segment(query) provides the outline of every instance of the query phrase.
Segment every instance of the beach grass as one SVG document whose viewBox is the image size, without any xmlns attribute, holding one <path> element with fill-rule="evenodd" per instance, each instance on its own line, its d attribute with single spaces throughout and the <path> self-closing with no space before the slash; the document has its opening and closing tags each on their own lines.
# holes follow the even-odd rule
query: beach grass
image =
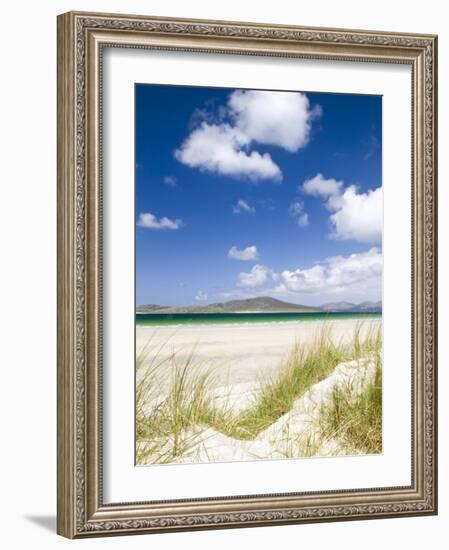
<svg viewBox="0 0 449 550">
<path fill-rule="evenodd" d="M 194 362 L 194 350 L 182 364 L 177 363 L 176 353 L 171 354 L 168 358 L 162 361 L 157 361 L 158 353 L 152 358 L 142 377 L 139 378 L 136 388 L 136 437 L 138 444 L 136 460 L 140 463 L 151 456 L 159 463 L 171 462 L 184 455 L 193 447 L 199 434 L 187 434 L 186 430 L 190 427 L 202 424 L 209 413 L 209 391 L 211 384 L 211 370 L 200 370 L 199 365 Z M 168 393 L 162 400 L 163 391 L 158 382 L 157 372 L 161 368 L 166 368 L 170 381 Z M 148 353 L 148 346 L 139 355 L 136 366 L 138 372 L 143 368 L 144 360 Z M 151 406 L 151 415 L 147 412 Z"/>
<path fill-rule="evenodd" d="M 334 388 L 330 403 L 322 406 L 319 417 L 319 429 L 323 438 L 338 440 L 348 453 L 376 454 L 382 452 L 382 369 L 380 353 L 377 353 L 375 374 L 360 394 L 355 397 L 349 386 L 338 386 Z"/>
<path fill-rule="evenodd" d="M 333 344 L 330 334 L 331 326 L 324 326 L 319 332 L 313 344 L 305 347 L 298 343 L 294 347 L 284 366 L 276 377 L 263 382 L 253 405 L 233 419 L 224 433 L 232 437 L 240 439 L 253 439 L 291 409 L 294 401 L 304 394 L 311 386 L 327 377 L 344 358 L 346 350 Z"/>
<path fill-rule="evenodd" d="M 258 435 L 291 410 L 295 400 L 302 396 L 310 387 L 328 377 L 340 362 L 376 355 L 376 379 L 354 400 L 349 388 L 335 388 L 331 403 L 320 411 L 319 429 L 322 437 L 338 437 L 344 446 L 363 452 L 378 452 L 381 445 L 381 332 L 379 328 L 369 329 L 361 338 L 361 325 L 356 325 L 350 343 L 333 343 L 331 324 L 324 324 L 317 333 L 313 343 L 306 346 L 296 343 L 284 365 L 280 368 L 277 375 L 263 381 L 251 404 L 241 412 L 236 413 L 227 405 L 215 406 L 211 393 L 213 382 L 213 370 L 197 362 L 194 351 L 179 364 L 175 352 L 163 360 L 158 360 L 158 350 L 151 350 L 151 343 L 144 347 L 137 360 L 136 415 L 137 463 L 166 463 L 190 456 L 202 434 L 209 427 L 231 438 L 238 440 L 254 440 Z M 308 436 L 294 449 L 295 456 L 313 456 L 317 451 L 317 443 Z M 170 379 L 168 390 L 160 387 L 158 373 L 160 369 L 165 369 Z"/>
</svg>

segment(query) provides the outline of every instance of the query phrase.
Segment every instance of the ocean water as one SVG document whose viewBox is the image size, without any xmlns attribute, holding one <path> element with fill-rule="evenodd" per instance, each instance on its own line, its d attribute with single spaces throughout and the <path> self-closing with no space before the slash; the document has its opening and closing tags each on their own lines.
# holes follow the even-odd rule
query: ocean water
<svg viewBox="0 0 449 550">
<path fill-rule="evenodd" d="M 324 312 L 309 312 L 305 313 L 289 312 L 278 313 L 274 312 L 265 312 L 261 313 L 175 313 L 171 314 L 157 313 L 142 313 L 136 314 L 136 326 L 161 326 L 192 325 L 241 324 L 274 323 L 296 322 L 301 321 L 305 322 L 316 321 L 359 320 L 381 319 L 381 313 Z"/>
</svg>

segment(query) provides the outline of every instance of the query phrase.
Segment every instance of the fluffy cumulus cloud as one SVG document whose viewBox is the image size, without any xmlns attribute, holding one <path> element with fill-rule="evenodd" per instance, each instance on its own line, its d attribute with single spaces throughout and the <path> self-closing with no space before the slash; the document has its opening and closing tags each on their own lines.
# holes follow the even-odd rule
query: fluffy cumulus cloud
<svg viewBox="0 0 449 550">
<path fill-rule="evenodd" d="M 296 221 L 297 225 L 300 227 L 306 227 L 309 222 L 308 214 L 304 210 L 304 203 L 299 201 L 294 201 L 290 206 L 289 211 L 292 216 Z"/>
<path fill-rule="evenodd" d="M 362 194 L 356 186 L 352 185 L 345 188 L 343 182 L 331 178 L 327 179 L 321 173 L 305 181 L 302 187 L 304 193 L 324 199 L 326 208 L 332 213 L 329 218 L 331 226 L 331 237 L 336 239 L 349 240 L 373 244 L 381 242 L 382 238 L 382 205 L 382 186 Z"/>
<path fill-rule="evenodd" d="M 290 152 L 296 152 L 301 148 L 305 147 L 309 141 L 312 121 L 321 111 L 318 107 L 312 110 L 309 100 L 305 94 L 298 92 L 247 91 L 237 90 L 231 94 L 228 105 L 231 117 L 234 121 L 235 125 L 248 139 L 262 144 L 278 146 Z"/>
<path fill-rule="evenodd" d="M 327 258 L 309 267 L 298 267 L 293 270 L 285 270 L 279 273 L 268 266 L 259 264 L 254 265 L 250 271 L 239 273 L 237 279 L 235 288 L 222 294 L 223 298 L 245 298 L 257 296 L 274 296 L 299 303 L 323 303 L 334 300 L 348 300 L 356 303 L 367 300 L 377 301 L 381 299 L 382 291 L 382 276 L 383 264 L 381 251 L 376 247 L 372 247 L 364 252 L 356 253 L 345 256 L 336 256 Z"/>
<path fill-rule="evenodd" d="M 320 107 L 311 108 L 307 95 L 297 92 L 237 91 L 231 93 L 226 107 L 221 107 L 217 120 L 203 119 L 198 126 L 194 128 L 175 153 L 175 158 L 180 162 L 190 167 L 222 175 L 244 178 L 254 181 L 265 180 L 282 181 L 282 172 L 269 153 L 262 153 L 250 148 L 255 144 L 270 145 L 279 147 L 289 152 L 296 152 L 307 145 L 310 138 L 312 120 L 320 114 Z"/>
<path fill-rule="evenodd" d="M 232 246 L 228 253 L 228 258 L 236 260 L 247 261 L 256 261 L 259 257 L 258 251 L 256 246 L 250 246 L 243 249 L 239 249 L 235 246 Z"/>
<path fill-rule="evenodd" d="M 376 243 L 382 241 L 382 223 L 383 219 L 382 212 L 383 210 L 382 187 L 360 194 L 355 186 L 350 186 L 339 196 L 332 199 L 329 206 L 336 211 L 330 217 L 330 221 L 333 227 L 331 236 L 337 239 L 349 239 L 364 243 Z"/>
<path fill-rule="evenodd" d="M 208 293 L 202 290 L 199 290 L 196 295 L 195 298 L 196 301 L 207 301 L 208 299 Z"/>
<path fill-rule="evenodd" d="M 335 196 L 339 194 L 343 186 L 343 182 L 336 180 L 332 178 L 325 178 L 320 172 L 315 176 L 305 181 L 301 189 L 307 194 L 317 197 L 327 198 L 333 196 Z"/>
<path fill-rule="evenodd" d="M 238 279 L 237 286 L 252 289 L 263 286 L 273 281 L 277 280 L 278 276 L 274 271 L 267 267 L 263 265 L 256 264 L 251 270 L 250 272 L 242 272 L 238 275 Z"/>
<path fill-rule="evenodd" d="M 299 268 L 293 271 L 286 270 L 282 272 L 280 282 L 276 289 L 278 293 L 333 295 L 332 294 L 363 296 L 379 295 L 381 290 L 382 266 L 382 255 L 378 248 L 374 247 L 365 252 L 352 254 L 348 256 L 334 256 L 309 268 L 303 269 Z"/>
<path fill-rule="evenodd" d="M 239 199 L 235 205 L 233 205 L 232 209 L 234 214 L 249 213 L 255 213 L 255 207 L 251 206 L 247 201 L 240 199 Z"/>
<path fill-rule="evenodd" d="M 253 181 L 268 179 L 279 181 L 283 178 L 281 170 L 268 153 L 262 154 L 256 151 L 250 152 L 243 148 L 248 141 L 246 137 L 238 130 L 227 124 L 216 125 L 203 122 L 200 127 L 194 130 L 175 153 L 175 158 L 182 163 L 193 168 L 198 168 L 203 171 L 215 172 L 222 175 L 240 177 L 246 177 Z"/>
<path fill-rule="evenodd" d="M 184 226 L 183 222 L 179 219 L 173 220 L 169 218 L 164 216 L 159 219 L 151 213 L 140 213 L 137 221 L 137 225 L 144 228 L 158 230 L 177 230 Z"/>
</svg>

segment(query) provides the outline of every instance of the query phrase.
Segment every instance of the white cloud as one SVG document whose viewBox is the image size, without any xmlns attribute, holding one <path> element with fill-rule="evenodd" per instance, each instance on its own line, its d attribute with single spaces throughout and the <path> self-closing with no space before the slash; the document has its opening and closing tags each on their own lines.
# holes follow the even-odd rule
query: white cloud
<svg viewBox="0 0 449 550">
<path fill-rule="evenodd" d="M 383 218 L 382 213 L 383 208 L 382 187 L 363 193 L 358 193 L 356 186 L 349 186 L 340 197 L 331 198 L 329 202 L 329 207 L 336 210 L 330 217 L 330 221 L 333 227 L 332 237 L 338 239 L 349 239 L 364 243 L 376 243 L 382 241 L 382 222 Z"/>
<path fill-rule="evenodd" d="M 336 180 L 332 178 L 324 178 L 322 174 L 319 173 L 315 176 L 307 180 L 303 183 L 302 190 L 307 194 L 317 197 L 327 198 L 333 196 L 338 195 L 343 187 L 343 182 Z"/>
<path fill-rule="evenodd" d="M 259 255 L 256 246 L 250 246 L 243 249 L 239 249 L 233 245 L 228 253 L 228 258 L 237 260 L 246 261 L 253 261 L 258 259 Z"/>
<path fill-rule="evenodd" d="M 296 152 L 307 145 L 310 138 L 312 120 L 322 113 L 319 106 L 312 109 L 306 95 L 299 92 L 277 92 L 236 90 L 229 97 L 227 105 L 219 108 L 217 117 L 202 116 L 198 125 L 175 152 L 175 158 L 180 162 L 190 167 L 227 176 L 242 177 L 255 181 L 262 180 L 282 181 L 282 171 L 267 152 L 263 154 L 249 148 L 254 144 L 271 145 L 280 147 L 290 152 Z"/>
<path fill-rule="evenodd" d="M 382 298 L 382 253 L 378 248 L 374 247 L 366 251 L 345 256 L 329 257 L 317 263 L 311 267 L 303 268 L 299 267 L 294 270 L 285 270 L 279 274 L 266 265 L 257 264 L 248 272 L 241 272 L 238 276 L 236 287 L 222 294 L 223 298 L 246 298 L 258 296 L 273 296 L 298 303 L 309 304 L 313 303 L 318 305 L 335 300 L 343 300 L 357 303 L 368 300 L 377 301 Z"/>
<path fill-rule="evenodd" d="M 301 148 L 305 147 L 310 139 L 311 123 L 316 116 L 322 112 L 319 108 L 311 109 L 309 100 L 305 94 L 298 92 L 249 91 L 237 90 L 231 94 L 228 105 L 230 110 L 230 115 L 238 129 L 251 140 L 262 144 L 278 146 L 290 152 L 296 152 Z"/>
<path fill-rule="evenodd" d="M 332 257 L 307 269 L 297 269 L 293 271 L 284 270 L 281 274 L 281 282 L 275 290 L 279 293 L 312 294 L 328 295 L 333 294 L 360 296 L 366 299 L 374 295 L 378 297 L 381 291 L 382 265 L 382 255 L 378 248 L 373 247 L 366 252 L 352 254 L 348 256 L 338 256 Z"/>
<path fill-rule="evenodd" d="M 269 282 L 277 280 L 278 276 L 275 272 L 269 268 L 263 265 L 256 264 L 251 270 L 250 272 L 241 272 L 238 276 L 238 281 L 237 285 L 241 287 L 252 288 L 259 287 Z"/>
<path fill-rule="evenodd" d="M 245 177 L 253 181 L 268 179 L 279 181 L 283 178 L 281 170 L 268 153 L 262 154 L 256 151 L 248 152 L 243 147 L 248 144 L 248 138 L 237 129 L 225 124 L 216 125 L 203 122 L 199 128 L 195 129 L 175 152 L 175 158 L 182 163 L 190 167 L 198 168 L 203 171 L 214 172 L 223 175 L 239 177 Z"/>
<path fill-rule="evenodd" d="M 240 199 L 239 199 L 236 204 L 232 207 L 233 213 L 237 214 L 244 213 L 255 213 L 255 207 L 251 206 L 247 201 Z"/>
<path fill-rule="evenodd" d="M 159 219 L 154 215 L 150 213 L 140 213 L 137 223 L 138 226 L 150 229 L 160 230 L 164 229 L 173 230 L 177 230 L 184 226 L 183 222 L 180 219 L 172 220 L 169 218 L 164 216 Z"/>
<path fill-rule="evenodd" d="M 165 175 L 163 180 L 165 185 L 169 186 L 170 187 L 176 187 L 177 185 L 177 178 L 174 176 L 167 175 L 166 177 Z"/>
<path fill-rule="evenodd" d="M 325 207 L 332 212 L 329 219 L 332 229 L 330 236 L 335 239 L 346 240 L 353 240 L 359 242 L 373 244 L 382 241 L 382 214 L 383 210 L 382 197 L 382 186 L 364 193 L 360 193 L 355 185 L 344 187 L 344 182 L 325 178 L 319 173 L 313 178 L 306 180 L 302 186 L 302 190 L 307 194 L 325 199 Z"/>
<path fill-rule="evenodd" d="M 207 301 L 208 299 L 208 293 L 202 290 L 199 290 L 196 295 L 195 298 L 196 301 Z"/>
<path fill-rule="evenodd" d="M 306 227 L 309 222 L 308 214 L 304 210 L 304 203 L 299 201 L 294 201 L 290 206 L 289 211 L 291 215 L 295 218 L 298 226 L 301 227 Z"/>
</svg>

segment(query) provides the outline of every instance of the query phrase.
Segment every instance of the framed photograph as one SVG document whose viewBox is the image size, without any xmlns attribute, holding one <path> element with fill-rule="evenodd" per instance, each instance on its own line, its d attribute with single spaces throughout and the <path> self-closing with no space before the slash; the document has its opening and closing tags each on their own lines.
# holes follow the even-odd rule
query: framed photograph
<svg viewBox="0 0 449 550">
<path fill-rule="evenodd" d="M 436 366 L 437 334 L 436 136 L 437 38 L 432 35 L 393 33 L 71 12 L 58 17 L 58 533 L 71 538 L 95 536 L 437 514 Z"/>
</svg>

